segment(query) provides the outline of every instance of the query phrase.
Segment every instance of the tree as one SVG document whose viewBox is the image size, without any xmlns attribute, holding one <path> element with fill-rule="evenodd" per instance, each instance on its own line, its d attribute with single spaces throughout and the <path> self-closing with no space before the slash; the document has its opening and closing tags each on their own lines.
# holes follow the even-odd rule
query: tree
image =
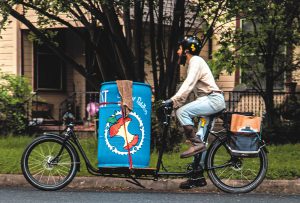
<svg viewBox="0 0 300 203">
<path fill-rule="evenodd" d="M 186 32 L 192 34 L 202 33 L 202 44 L 204 45 L 213 35 L 215 26 L 219 19 L 223 18 L 227 0 L 214 1 L 210 0 L 189 1 L 181 0 L 172 1 L 154 0 L 126 0 L 122 1 L 118 0 L 111 1 L 105 0 L 71 0 L 58 1 L 48 0 L 9 0 L 0 2 L 0 11 L 3 17 L 0 25 L 7 25 L 9 15 L 26 25 L 35 37 L 36 41 L 46 44 L 49 48 L 63 60 L 68 63 L 82 75 L 97 89 L 98 82 L 120 79 L 127 79 L 135 81 L 145 81 L 145 75 L 144 67 L 146 58 L 145 53 L 145 32 L 149 30 L 151 34 L 150 41 L 151 58 L 150 63 L 153 69 L 154 86 L 156 99 L 163 99 L 174 94 L 179 77 L 177 66 L 178 66 L 176 51 L 178 38 Z M 91 51 L 91 57 L 86 59 L 96 61 L 96 69 L 78 64 L 75 60 L 60 49 L 53 40 L 54 31 L 48 28 L 59 24 L 64 26 L 80 37 L 87 45 Z M 37 14 L 38 18 L 36 23 L 31 22 L 26 14 L 29 10 L 33 10 Z M 174 4 L 174 10 L 170 10 L 169 4 Z M 71 22 L 75 22 L 82 28 L 80 29 Z"/>
<path fill-rule="evenodd" d="M 294 52 L 295 46 L 299 45 L 300 41 L 300 2 L 297 0 L 264 0 L 260 1 L 250 0 L 240 1 L 229 1 L 228 6 L 228 12 L 236 15 L 243 23 L 245 29 L 238 29 L 234 31 L 230 29 L 223 33 L 220 42 L 221 48 L 216 54 L 214 61 L 214 67 L 219 71 L 225 67 L 232 71 L 234 67 L 242 70 L 243 81 L 244 81 L 257 92 L 261 95 L 265 102 L 268 125 L 272 126 L 276 120 L 274 108 L 274 98 L 273 91 L 277 81 L 282 78 L 284 73 L 289 74 L 300 67 L 300 58 Z"/>
</svg>

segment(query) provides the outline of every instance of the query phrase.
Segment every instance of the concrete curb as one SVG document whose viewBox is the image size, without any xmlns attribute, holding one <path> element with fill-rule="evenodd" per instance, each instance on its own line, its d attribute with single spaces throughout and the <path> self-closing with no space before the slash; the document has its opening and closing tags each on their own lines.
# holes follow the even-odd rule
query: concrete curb
<svg viewBox="0 0 300 203">
<path fill-rule="evenodd" d="M 144 187 L 133 184 L 133 180 L 126 178 L 97 177 L 75 177 L 73 180 L 66 188 L 78 190 L 123 190 L 127 191 L 132 190 L 159 191 L 163 192 L 170 191 L 176 192 L 203 193 L 217 193 L 221 192 L 207 179 L 208 185 L 201 188 L 194 188 L 190 190 L 182 190 L 178 187 L 180 183 L 184 179 L 160 179 L 157 181 L 150 180 L 146 180 L 142 179 L 137 181 Z M 258 188 L 253 191 L 255 193 L 286 194 L 300 194 L 300 179 L 295 180 L 265 180 Z M 0 187 L 32 187 L 26 180 L 22 175 L 0 174 Z"/>
</svg>

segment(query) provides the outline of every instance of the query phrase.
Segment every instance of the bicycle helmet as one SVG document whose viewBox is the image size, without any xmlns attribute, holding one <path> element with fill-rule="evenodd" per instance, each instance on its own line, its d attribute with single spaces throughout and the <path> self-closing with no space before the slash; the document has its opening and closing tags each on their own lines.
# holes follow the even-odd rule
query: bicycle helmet
<svg viewBox="0 0 300 203">
<path fill-rule="evenodd" d="M 182 46 L 184 53 L 187 49 L 188 51 L 188 53 L 192 55 L 199 55 L 201 49 L 201 45 L 200 40 L 198 37 L 190 35 L 186 35 L 182 40 L 180 40 L 178 44 Z"/>
</svg>

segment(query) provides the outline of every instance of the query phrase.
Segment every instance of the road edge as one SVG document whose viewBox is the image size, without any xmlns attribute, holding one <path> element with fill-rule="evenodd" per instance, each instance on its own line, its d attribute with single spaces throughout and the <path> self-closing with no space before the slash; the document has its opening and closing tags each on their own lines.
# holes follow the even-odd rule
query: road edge
<svg viewBox="0 0 300 203">
<path fill-rule="evenodd" d="M 136 182 L 129 178 L 96 177 L 81 177 L 77 176 L 65 189 L 84 190 L 94 190 L 98 191 L 105 190 L 105 191 L 109 190 L 126 191 L 135 190 L 139 190 L 163 192 L 163 191 L 199 193 L 223 193 L 219 190 L 208 180 L 206 181 L 208 182 L 207 186 L 200 188 L 195 188 L 188 190 L 183 190 L 179 189 L 179 184 L 185 179 L 160 179 L 156 181 L 150 180 L 138 179 Z M 300 194 L 300 178 L 295 180 L 264 180 L 262 184 L 252 192 L 255 193 L 282 194 Z M 32 187 L 26 180 L 23 175 L 9 174 L 0 174 L 0 187 Z"/>
</svg>

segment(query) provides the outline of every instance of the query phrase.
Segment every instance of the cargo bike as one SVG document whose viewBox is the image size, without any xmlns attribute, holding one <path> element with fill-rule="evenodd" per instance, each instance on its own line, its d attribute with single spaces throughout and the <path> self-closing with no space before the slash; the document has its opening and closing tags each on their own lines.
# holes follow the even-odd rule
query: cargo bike
<svg viewBox="0 0 300 203">
<path fill-rule="evenodd" d="M 147 179 L 158 180 L 159 178 L 180 177 L 193 178 L 202 177 L 205 171 L 213 184 L 224 192 L 233 193 L 244 193 L 252 191 L 261 184 L 266 175 L 268 165 L 267 150 L 261 134 L 261 130 L 252 131 L 247 125 L 240 133 L 233 133 L 230 128 L 231 119 L 236 115 L 245 114 L 222 111 L 210 116 L 199 118 L 198 131 L 197 133 L 208 146 L 208 150 L 193 157 L 192 163 L 188 164 L 185 172 L 168 172 L 163 165 L 163 155 L 172 115 L 172 108 L 161 106 L 156 112 L 162 126 L 161 147 L 158 153 L 156 168 L 149 168 L 151 127 L 151 89 L 149 85 L 133 82 L 132 89 L 133 110 L 126 116 L 121 104 L 121 97 L 115 82 L 106 82 L 101 85 L 100 96 L 98 142 L 98 167 L 92 165 L 80 143 L 74 131 L 74 123 L 69 123 L 62 134 L 46 133 L 36 138 L 26 148 L 21 159 L 21 166 L 24 177 L 33 186 L 39 189 L 49 191 L 62 189 L 70 183 L 84 163 L 89 173 L 100 176 L 131 178 L 135 184 L 139 184 L 138 179 Z M 215 122 L 219 118 L 223 119 L 223 128 L 217 131 L 213 130 Z M 252 115 L 241 115 L 247 118 L 252 118 Z M 80 159 L 80 154 L 83 160 Z"/>
</svg>

